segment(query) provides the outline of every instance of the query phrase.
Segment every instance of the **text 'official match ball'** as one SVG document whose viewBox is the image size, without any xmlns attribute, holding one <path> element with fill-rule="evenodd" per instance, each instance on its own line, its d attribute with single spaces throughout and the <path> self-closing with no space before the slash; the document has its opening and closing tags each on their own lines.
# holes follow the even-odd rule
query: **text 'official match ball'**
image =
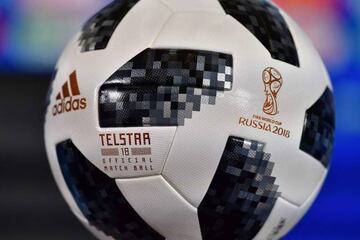
<svg viewBox="0 0 360 240">
<path fill-rule="evenodd" d="M 46 148 L 53 173 L 60 189 L 71 209 L 83 224 L 100 239 L 131 240 L 223 240 L 248 239 L 269 240 L 281 238 L 298 222 L 311 205 L 320 189 L 328 171 L 333 143 L 335 122 L 332 87 L 322 60 L 300 28 L 281 10 L 269 2 L 261 0 L 120 0 L 108 5 L 88 21 L 67 47 L 57 65 L 49 96 L 45 127 Z"/>
</svg>

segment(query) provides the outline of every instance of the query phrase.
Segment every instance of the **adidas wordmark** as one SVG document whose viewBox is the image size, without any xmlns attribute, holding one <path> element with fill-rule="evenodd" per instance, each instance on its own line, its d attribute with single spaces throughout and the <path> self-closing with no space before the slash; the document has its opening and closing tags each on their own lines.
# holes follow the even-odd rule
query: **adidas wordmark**
<svg viewBox="0 0 360 240">
<path fill-rule="evenodd" d="M 68 81 L 65 82 L 62 87 L 62 90 L 57 94 L 56 99 L 57 103 L 53 106 L 53 111 L 52 109 L 53 116 L 56 116 L 64 113 L 82 110 L 86 109 L 87 105 L 87 100 L 86 98 L 82 98 L 78 84 L 76 72 L 75 70 L 70 76 Z M 70 89 L 69 87 L 70 84 Z"/>
</svg>

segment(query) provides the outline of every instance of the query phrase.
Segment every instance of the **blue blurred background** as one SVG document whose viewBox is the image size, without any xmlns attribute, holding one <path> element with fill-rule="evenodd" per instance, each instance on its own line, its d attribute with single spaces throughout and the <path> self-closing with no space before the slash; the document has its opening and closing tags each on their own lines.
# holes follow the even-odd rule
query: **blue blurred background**
<svg viewBox="0 0 360 240">
<path fill-rule="evenodd" d="M 41 106 L 36 108 L 28 102 L 41 105 L 43 95 L 48 85 L 49 76 L 60 53 L 68 40 L 81 26 L 86 19 L 110 0 L 0 0 L 0 80 L 2 84 L 0 98 L 0 116 L 3 122 L 0 135 L 11 134 L 9 128 L 3 126 L 9 124 L 24 131 L 21 140 L 14 136 L 0 141 L 1 147 L 0 159 L 23 159 L 18 161 L 0 163 L 0 169 L 13 169 L 0 174 L 0 191 L 4 191 L 0 202 L 5 212 L 6 220 L 0 221 L 0 239 L 92 239 L 66 211 L 65 207 L 52 181 L 46 165 L 43 149 L 36 151 L 36 145 L 42 144 L 41 134 L 36 133 L 36 129 L 41 129 L 42 122 L 41 117 L 29 117 L 30 129 L 24 128 L 21 114 L 38 112 L 41 116 Z M 322 55 L 327 65 L 333 81 L 337 106 L 337 132 L 333 163 L 328 179 L 317 201 L 304 219 L 285 239 L 344 239 L 351 240 L 360 239 L 358 227 L 360 223 L 360 189 L 358 185 L 360 172 L 360 155 L 357 149 L 360 144 L 360 0 L 273 0 L 285 9 L 306 31 Z M 31 177 L 40 184 L 31 190 L 33 186 L 16 181 L 11 185 L 3 183 L 16 176 L 13 171 L 23 177 Z M 36 169 L 24 160 L 23 155 L 15 154 L 10 144 L 15 142 L 19 149 L 28 150 L 27 161 L 38 164 Z M 25 97 L 13 100 L 13 106 L 5 105 L 6 100 L 10 98 L 10 90 Z M 8 112 L 24 103 L 28 108 L 14 116 L 9 116 Z M 21 205 L 25 201 L 30 202 L 27 206 L 35 206 L 33 212 L 29 213 L 25 205 Z M 30 90 L 39 92 L 39 96 L 26 97 Z M 24 237 L 17 231 L 19 223 L 23 225 Z M 33 142 L 35 136 L 41 141 L 29 146 L 29 142 Z M 47 208 L 54 213 L 39 213 Z M 29 173 L 30 168 L 38 178 Z"/>
</svg>

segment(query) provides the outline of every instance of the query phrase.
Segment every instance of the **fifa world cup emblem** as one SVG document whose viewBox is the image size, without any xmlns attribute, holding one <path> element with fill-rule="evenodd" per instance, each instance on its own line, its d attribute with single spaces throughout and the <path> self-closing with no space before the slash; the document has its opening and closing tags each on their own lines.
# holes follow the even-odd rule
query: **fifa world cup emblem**
<svg viewBox="0 0 360 240">
<path fill-rule="evenodd" d="M 279 113 L 278 108 L 277 100 L 277 96 L 282 86 L 283 82 L 282 76 L 281 75 L 279 71 L 273 68 L 269 67 L 270 68 L 266 68 L 263 72 L 263 80 L 265 88 L 266 99 L 263 108 L 264 113 L 268 114 L 269 115 L 275 115 Z"/>
</svg>

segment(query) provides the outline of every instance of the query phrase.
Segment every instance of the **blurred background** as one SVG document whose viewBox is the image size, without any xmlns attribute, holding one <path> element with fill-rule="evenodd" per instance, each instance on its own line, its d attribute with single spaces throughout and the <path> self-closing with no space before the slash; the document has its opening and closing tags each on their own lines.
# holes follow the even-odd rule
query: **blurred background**
<svg viewBox="0 0 360 240">
<path fill-rule="evenodd" d="M 94 239 L 73 216 L 60 195 L 51 175 L 45 154 L 42 133 L 44 102 L 52 70 L 58 57 L 68 40 L 81 26 L 84 21 L 110 0 L 0 0 L 0 187 L 0 239 L 8 240 L 37 239 L 35 240 Z M 329 69 L 334 85 L 337 107 L 337 133 L 333 164 L 327 181 L 317 201 L 303 220 L 285 239 L 291 240 L 300 239 L 333 239 L 360 240 L 358 225 L 360 221 L 360 189 L 359 185 L 360 155 L 356 150 L 360 143 L 360 0 L 274 0 L 300 23 L 313 41 L 323 57 Z"/>
</svg>

